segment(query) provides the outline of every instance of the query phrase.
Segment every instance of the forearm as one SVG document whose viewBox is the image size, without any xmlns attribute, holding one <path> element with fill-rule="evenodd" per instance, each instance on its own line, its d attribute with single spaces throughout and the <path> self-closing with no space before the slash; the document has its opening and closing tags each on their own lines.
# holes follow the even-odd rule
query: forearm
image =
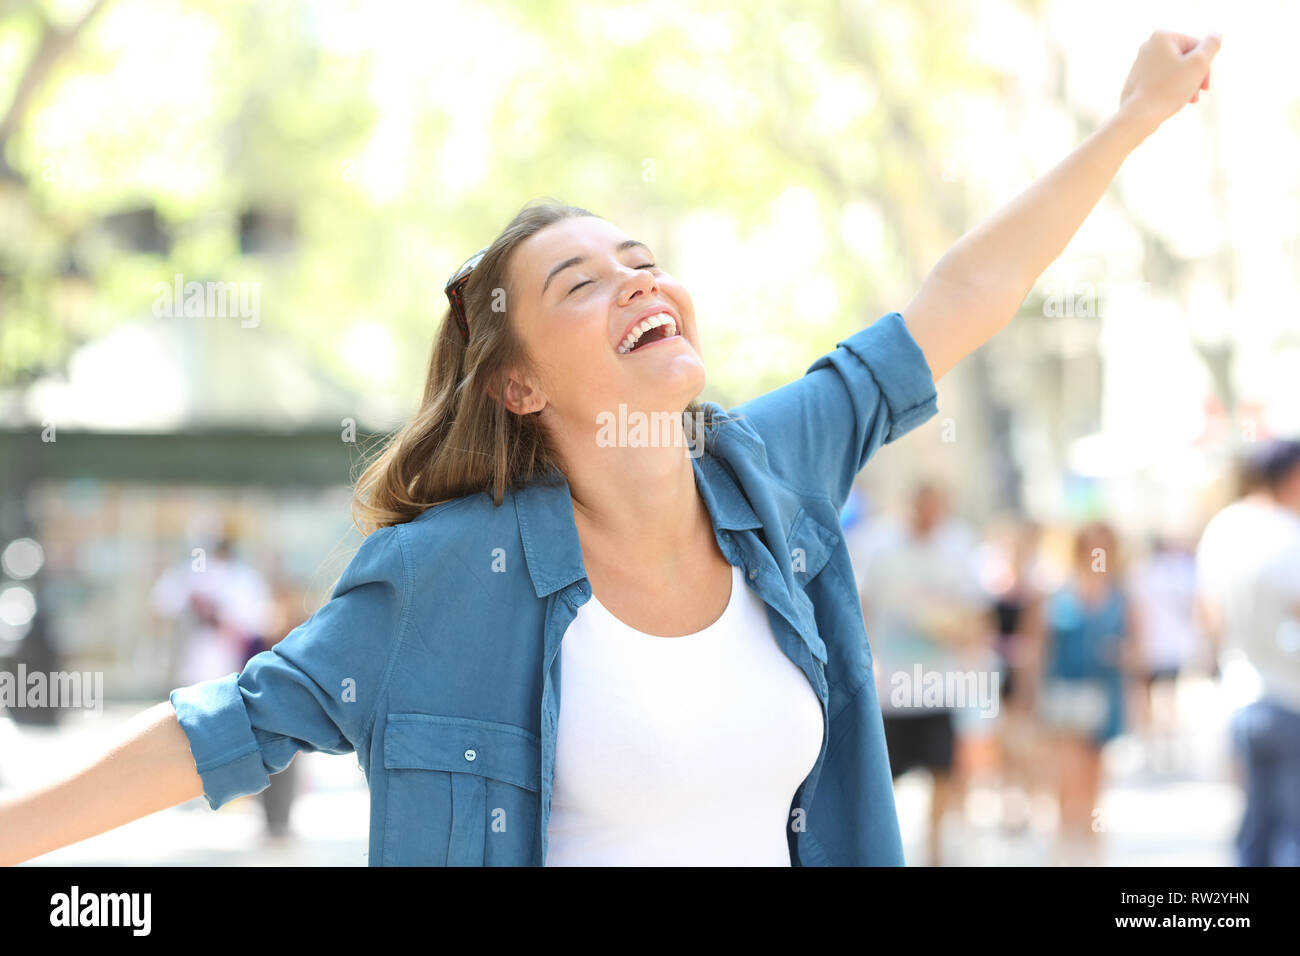
<svg viewBox="0 0 1300 956">
<path fill-rule="evenodd" d="M 163 702 L 135 716 L 124 728 L 117 743 L 87 767 L 29 792 L 0 796 L 0 865 L 13 865 L 67 845 L 75 843 L 202 794 L 203 787 L 185 736 L 170 702 Z"/>
<path fill-rule="evenodd" d="M 988 340 L 1009 322 L 1040 275 L 1060 254 L 1099 201 L 1125 158 L 1153 131 L 1148 120 L 1121 108 L 1057 165 L 1004 207 L 962 236 L 936 264 L 903 314 L 925 350 L 936 380 L 963 357 Z M 912 328 L 914 319 L 927 328 Z"/>
</svg>

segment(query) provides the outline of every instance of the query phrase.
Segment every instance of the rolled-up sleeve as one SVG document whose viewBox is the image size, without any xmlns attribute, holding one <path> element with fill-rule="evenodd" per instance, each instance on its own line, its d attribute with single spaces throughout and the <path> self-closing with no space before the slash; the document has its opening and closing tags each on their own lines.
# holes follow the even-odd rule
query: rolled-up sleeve
<svg viewBox="0 0 1300 956">
<path fill-rule="evenodd" d="M 796 487 L 814 489 L 828 496 L 838 510 L 846 502 L 855 477 L 881 445 L 894 441 L 937 414 L 937 394 L 933 377 L 923 353 L 898 312 L 892 312 L 836 344 L 836 349 L 817 359 L 799 379 L 731 409 L 747 418 L 767 449 L 769 467 Z"/>
<path fill-rule="evenodd" d="M 237 797 L 259 792 L 269 784 L 269 776 L 286 768 L 296 752 L 312 750 L 341 755 L 362 748 L 376 711 L 405 622 L 410 586 L 400 526 L 388 526 L 370 534 L 345 568 L 327 603 L 270 649 L 251 657 L 241 672 L 172 690 L 169 697 L 189 744 L 208 804 L 214 810 Z"/>
</svg>

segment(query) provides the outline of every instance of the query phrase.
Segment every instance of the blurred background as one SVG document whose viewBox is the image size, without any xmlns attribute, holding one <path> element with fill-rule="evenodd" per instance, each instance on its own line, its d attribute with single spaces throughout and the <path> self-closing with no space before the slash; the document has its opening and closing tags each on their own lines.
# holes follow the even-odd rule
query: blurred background
<svg viewBox="0 0 1300 956">
<path fill-rule="evenodd" d="M 1294 304 L 1300 291 L 1300 83 L 1284 69 L 1300 14 L 1294 4 L 1052 0 L 847 0 L 749 5 L 661 0 L 651 2 L 0 1 L 0 667 L 103 673 L 103 708 L 96 720 L 54 707 L 0 710 L 0 787 L 28 787 L 94 752 L 122 721 L 185 683 L 237 670 L 319 607 L 360 540 L 348 513 L 349 487 L 369 449 L 416 408 L 446 277 L 532 198 L 549 195 L 590 209 L 647 241 L 692 294 L 702 329 L 710 399 L 729 407 L 792 380 L 854 330 L 906 304 L 938 257 L 962 234 L 1048 170 L 1111 114 L 1137 48 L 1154 29 L 1224 33 L 1210 88 L 1137 149 L 1065 253 L 1041 278 L 1008 328 L 942 380 L 938 416 L 872 460 L 843 514 L 877 662 L 908 663 L 888 646 L 898 590 L 876 566 L 944 581 L 966 613 L 954 654 L 1021 685 L 994 719 L 952 714 L 952 754 L 931 760 L 924 734 L 890 735 L 909 863 L 1231 865 L 1244 802 L 1217 657 L 1195 611 L 1196 547 L 1208 520 L 1241 492 L 1242 465 L 1263 442 L 1300 433 L 1300 334 Z M 41 858 L 37 864 L 366 863 L 367 791 L 354 759 L 302 753 L 265 793 L 210 811 L 201 799 Z M 1128 650 L 1110 672 L 1124 704 L 1102 737 L 1061 766 L 1039 695 L 1063 609 L 1050 601 L 1073 581 L 1075 546 L 1086 528 L 1103 535 L 1109 585 L 1136 613 L 1115 618 Z M 1062 857 L 1057 837 L 1070 816 L 1087 820 L 1092 850 Z"/>
</svg>

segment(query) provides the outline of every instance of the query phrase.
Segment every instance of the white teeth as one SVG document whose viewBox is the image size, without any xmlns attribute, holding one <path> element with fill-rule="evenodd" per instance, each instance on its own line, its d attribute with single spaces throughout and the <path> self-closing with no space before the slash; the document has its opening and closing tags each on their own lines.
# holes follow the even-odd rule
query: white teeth
<svg viewBox="0 0 1300 956">
<path fill-rule="evenodd" d="M 653 328 L 663 325 L 668 327 L 667 338 L 676 334 L 676 324 L 671 315 L 665 312 L 661 312 L 649 317 L 633 328 L 620 345 L 618 349 L 619 354 L 625 354 L 630 351 L 643 334 Z"/>
</svg>

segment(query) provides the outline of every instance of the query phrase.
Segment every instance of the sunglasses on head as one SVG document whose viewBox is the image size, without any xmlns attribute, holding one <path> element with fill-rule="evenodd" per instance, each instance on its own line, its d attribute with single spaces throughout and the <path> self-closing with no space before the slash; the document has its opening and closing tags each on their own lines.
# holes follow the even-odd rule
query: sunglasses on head
<svg viewBox="0 0 1300 956">
<path fill-rule="evenodd" d="M 487 250 L 487 246 L 470 258 L 449 278 L 445 286 L 445 292 L 450 303 L 452 312 L 466 342 L 468 342 L 469 334 L 463 296 L 465 286 L 474 268 L 479 264 Z"/>
</svg>

